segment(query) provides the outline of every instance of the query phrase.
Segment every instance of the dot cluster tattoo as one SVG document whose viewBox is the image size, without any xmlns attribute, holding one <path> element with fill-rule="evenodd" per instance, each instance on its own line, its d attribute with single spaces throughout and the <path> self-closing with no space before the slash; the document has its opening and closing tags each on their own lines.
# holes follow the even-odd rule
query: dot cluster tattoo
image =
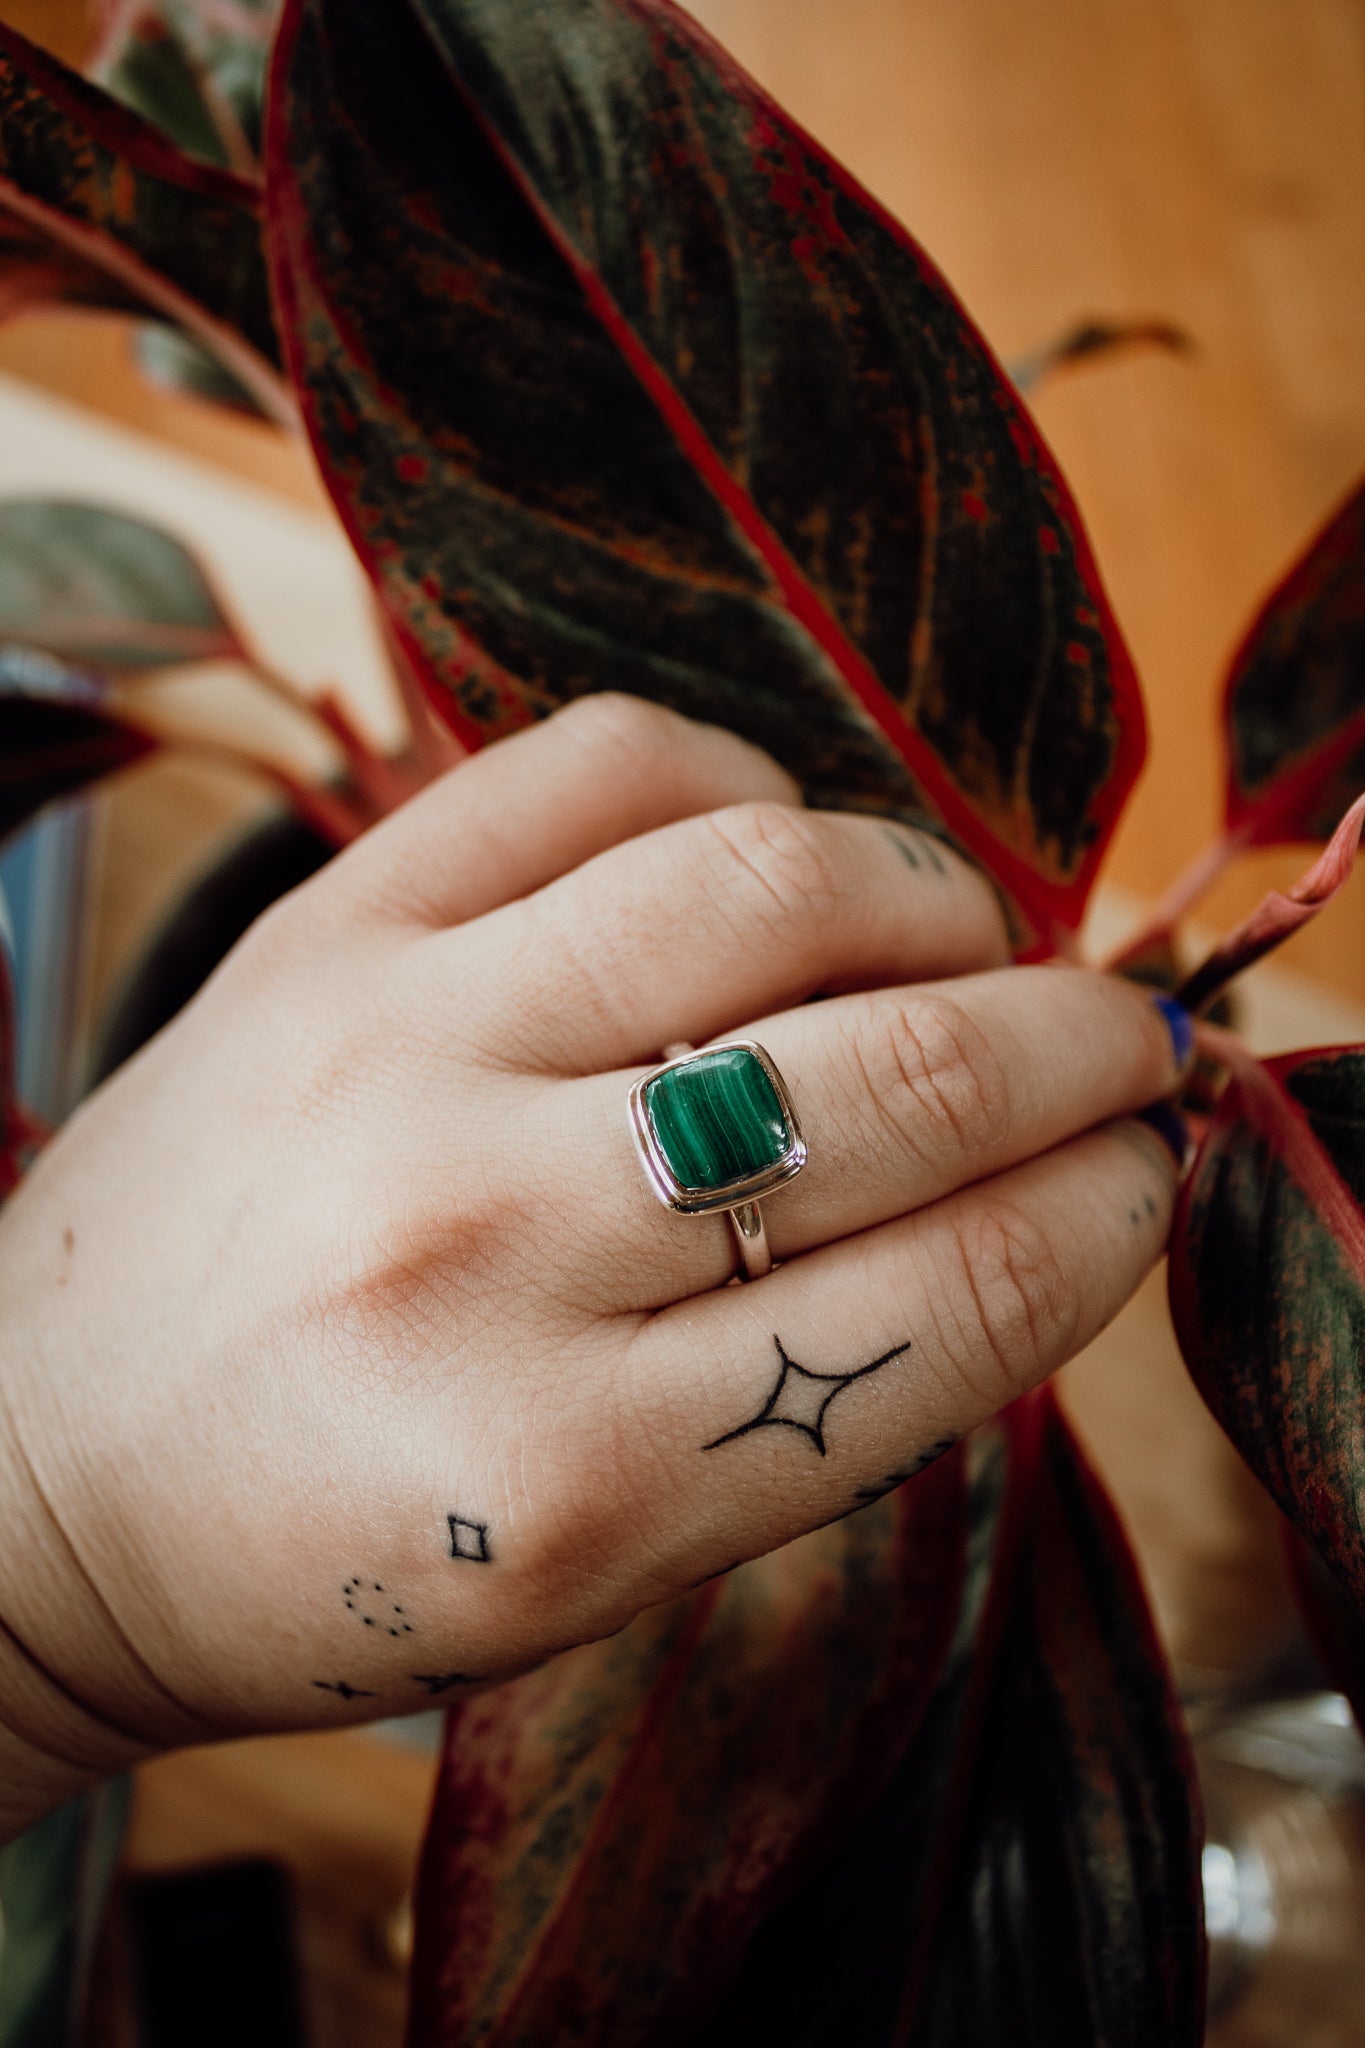
<svg viewBox="0 0 1365 2048">
<path fill-rule="evenodd" d="M 827 1453 L 825 1422 L 831 1405 L 850 1385 L 873 1374 L 912 1348 L 908 1340 L 860 1367 L 843 1373 L 817 1372 L 791 1359 L 776 1332 L 773 1339 L 780 1363 L 776 1384 L 759 1414 L 701 1447 L 708 1452 L 765 1427 L 786 1427 L 805 1436 L 823 1458 Z"/>
<path fill-rule="evenodd" d="M 341 1588 L 347 1609 L 355 1613 L 364 1626 L 384 1631 L 392 1638 L 415 1633 L 415 1625 L 407 1619 L 404 1607 L 391 1601 L 380 1582 L 366 1582 L 353 1577 Z"/>
</svg>

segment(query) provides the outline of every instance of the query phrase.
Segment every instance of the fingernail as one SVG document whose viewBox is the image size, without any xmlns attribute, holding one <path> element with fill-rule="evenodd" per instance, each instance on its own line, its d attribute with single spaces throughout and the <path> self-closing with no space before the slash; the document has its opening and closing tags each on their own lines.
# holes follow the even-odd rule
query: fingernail
<svg viewBox="0 0 1365 2048">
<path fill-rule="evenodd" d="M 1188 1011 L 1171 996 L 1161 992 L 1153 994 L 1151 999 L 1167 1025 L 1172 1042 L 1177 1068 L 1183 1071 L 1192 1060 L 1195 1048 L 1195 1031 L 1194 1020 Z"/>
<path fill-rule="evenodd" d="M 1137 1119 L 1153 1130 L 1167 1146 L 1178 1165 L 1183 1169 L 1191 1146 L 1190 1129 L 1185 1119 L 1171 1102 L 1160 1101 L 1136 1113 Z"/>
</svg>

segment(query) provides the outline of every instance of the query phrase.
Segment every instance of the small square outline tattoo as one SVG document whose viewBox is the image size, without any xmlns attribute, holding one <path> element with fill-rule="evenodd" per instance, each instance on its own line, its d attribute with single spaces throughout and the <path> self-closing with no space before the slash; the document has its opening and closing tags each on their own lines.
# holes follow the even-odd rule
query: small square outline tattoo
<svg viewBox="0 0 1365 2048">
<path fill-rule="evenodd" d="M 454 1560 L 481 1563 L 491 1563 L 492 1556 L 488 1541 L 488 1524 L 451 1513 L 447 1515 L 450 1543 L 450 1557 Z"/>
</svg>

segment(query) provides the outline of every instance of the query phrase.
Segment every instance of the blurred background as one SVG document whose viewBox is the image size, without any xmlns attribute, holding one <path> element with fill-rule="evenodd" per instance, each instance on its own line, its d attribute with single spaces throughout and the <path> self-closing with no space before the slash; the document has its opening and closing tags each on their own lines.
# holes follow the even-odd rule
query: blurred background
<svg viewBox="0 0 1365 2048">
<path fill-rule="evenodd" d="M 1075 493 L 1147 695 L 1150 766 L 1118 833 L 1096 919 L 1107 933 L 1133 921 L 1218 828 L 1222 796 L 1217 694 L 1224 666 L 1262 596 L 1365 467 L 1365 0 L 696 0 L 693 10 L 911 229 L 944 271 L 1000 357 L 1012 365 L 1088 318 L 1160 320 L 1189 336 L 1186 352 L 1134 348 L 1069 370 L 1044 384 L 1034 407 Z M 213 556 L 257 637 L 304 683 L 340 681 L 360 720 L 380 736 L 394 715 L 351 567 L 305 450 L 264 426 L 152 388 L 135 368 L 121 324 L 35 316 L 0 330 L 0 490 L 59 489 L 161 512 Z M 144 1875 L 225 1855 L 268 1855 L 292 1872 L 312 2037 L 340 2048 L 399 2039 L 407 1885 L 433 1761 L 420 1737 L 406 1745 L 350 1734 L 262 1742 L 162 1761 L 141 1775 L 130 1864 Z M 1135 1532 L 1158 1615 L 1181 1670 L 1206 1692 L 1274 1666 L 1291 1629 L 1273 1518 L 1188 1391 L 1155 1286 L 1069 1376 L 1068 1399 Z M 259 789 L 234 773 L 161 761 L 127 775 L 101 808 L 87 991 L 97 1003 L 194 868 L 261 804 Z M 1360 879 L 1287 949 L 1251 1001 L 1259 1046 L 1365 1037 L 1365 883 Z M 1226 2021 L 1225 2048 L 1365 2042 L 1365 1993 L 1347 2019 L 1312 2006 L 1318 1956 L 1266 2014 Z M 1309 1941 L 1351 1947 L 1362 1924 L 1355 1837 L 1324 1794 L 1319 1839 L 1301 1816 L 1296 1852 L 1338 1884 Z M 0 17 L 75 64 L 90 42 L 84 0 L 0 0 Z M 1220 930 L 1304 864 L 1294 852 L 1253 856 L 1216 887 L 1200 916 Z M 122 2041 L 118 1955 L 110 1956 L 96 2039 Z M 217 673 L 203 682 L 231 734 L 246 714 Z"/>
</svg>

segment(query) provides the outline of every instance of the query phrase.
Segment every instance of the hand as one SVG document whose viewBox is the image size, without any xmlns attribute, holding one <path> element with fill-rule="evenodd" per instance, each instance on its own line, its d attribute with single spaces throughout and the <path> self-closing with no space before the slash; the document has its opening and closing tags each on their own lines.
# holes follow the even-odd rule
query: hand
<svg viewBox="0 0 1365 2048">
<path fill-rule="evenodd" d="M 984 879 L 930 838 L 871 818 L 806 812 L 782 771 L 742 742 L 629 700 L 596 697 L 460 766 L 265 916 L 176 1023 L 84 1106 L 0 1219 L 6 1421 L 0 1445 L 5 1551 L 0 1709 L 13 1755 L 55 1758 L 47 1778 L 108 1768 L 140 1748 L 406 1711 L 618 1628 L 641 1608 L 860 1506 L 1061 1364 L 1115 1313 L 1164 1246 L 1177 1167 L 1157 1136 L 1127 1115 L 1176 1085 L 1178 1053 L 1161 1013 L 1135 987 L 1076 968 L 1010 968 L 1001 911 Z M 778 1270 L 739 1287 L 728 1220 L 674 1215 L 651 1192 L 628 1129 L 628 1088 L 672 1040 L 740 1035 L 765 1045 L 787 1079 L 810 1146 L 806 1171 L 764 1203 Z"/>
</svg>

